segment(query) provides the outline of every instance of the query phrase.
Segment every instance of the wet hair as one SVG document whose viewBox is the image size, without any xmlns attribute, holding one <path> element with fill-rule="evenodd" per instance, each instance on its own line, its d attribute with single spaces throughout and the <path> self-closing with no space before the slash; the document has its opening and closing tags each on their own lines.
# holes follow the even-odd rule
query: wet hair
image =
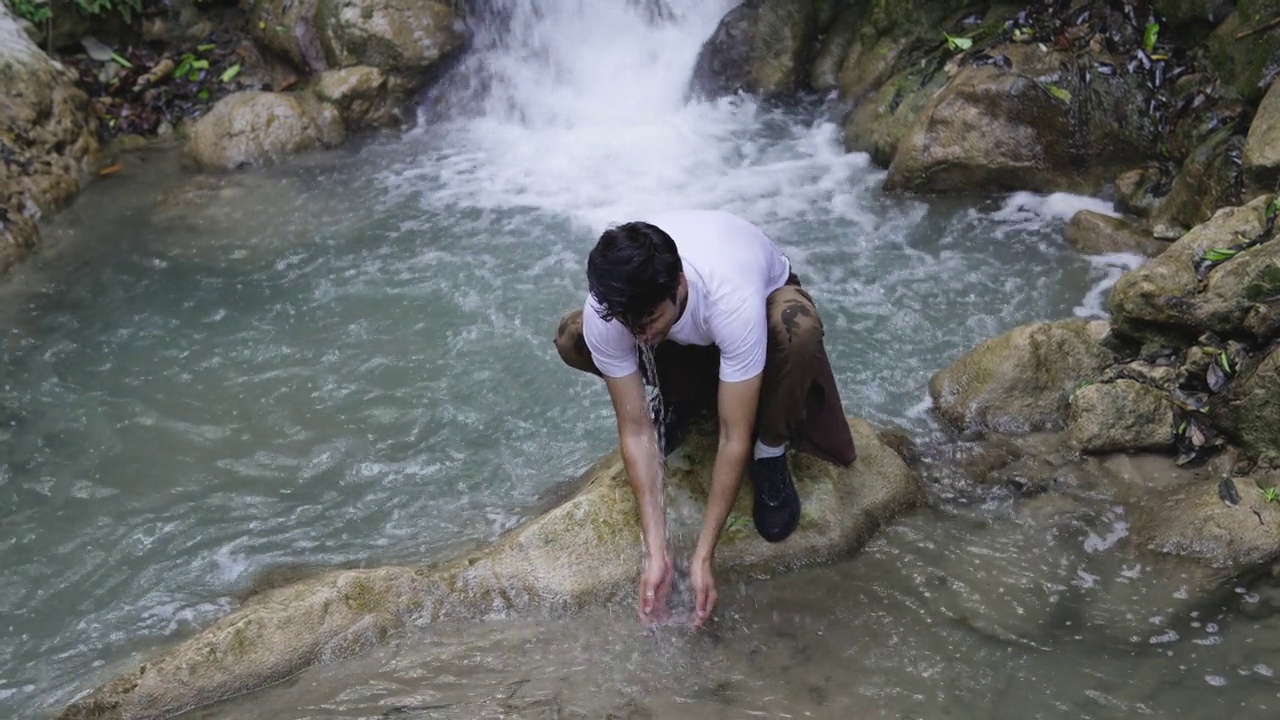
<svg viewBox="0 0 1280 720">
<path fill-rule="evenodd" d="M 610 228 L 603 233 L 588 257 L 587 272 L 589 289 L 599 306 L 598 315 L 606 321 L 617 320 L 634 332 L 649 318 L 661 303 L 667 300 L 676 301 L 682 265 L 675 243 L 668 234 L 656 226 L 642 221 L 634 221 Z"/>
</svg>

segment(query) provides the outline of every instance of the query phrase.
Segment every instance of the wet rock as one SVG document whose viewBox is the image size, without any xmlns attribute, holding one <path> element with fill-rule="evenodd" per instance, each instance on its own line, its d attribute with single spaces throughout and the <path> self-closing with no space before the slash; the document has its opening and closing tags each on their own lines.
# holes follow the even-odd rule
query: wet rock
<svg viewBox="0 0 1280 720">
<path fill-rule="evenodd" d="M 1073 444 L 1085 453 L 1102 453 L 1135 450 L 1160 451 L 1172 450 L 1174 446 L 1174 407 L 1165 391 L 1131 380 L 1118 380 L 1114 382 L 1092 384 L 1081 388 L 1072 395 L 1069 425 Z"/>
<path fill-rule="evenodd" d="M 248 25 L 253 38 L 258 44 L 290 62 L 297 69 L 306 72 L 322 72 L 330 67 L 320 40 L 320 29 L 317 14 L 320 0 L 257 0 L 249 12 Z"/>
<path fill-rule="evenodd" d="M 1139 254 L 1152 257 L 1164 251 L 1169 245 L 1155 240 L 1126 220 L 1087 210 L 1082 210 L 1074 215 L 1064 230 L 1064 238 L 1068 245 L 1080 252 L 1088 254 L 1123 253 Z"/>
<path fill-rule="evenodd" d="M 850 48 L 857 39 L 864 8 L 859 4 L 850 4 L 841 9 L 832 26 L 823 36 L 820 48 L 810 70 L 809 83 L 812 88 L 820 92 L 825 92 L 839 88 L 841 84 L 842 67 Z"/>
<path fill-rule="evenodd" d="M 448 4 L 430 1 L 408 2 L 401 0 L 257 0 L 250 13 L 250 26 L 255 38 L 260 44 L 286 59 L 301 71 L 316 73 L 331 69 L 359 66 L 372 66 L 405 83 L 406 87 L 416 87 L 429 76 L 437 63 L 462 47 L 467 40 L 460 21 Z"/>
<path fill-rule="evenodd" d="M 74 85 L 74 76 L 48 58 L 26 35 L 6 6 L 0 5 L 0 87 L 5 88 L 0 95 L 0 274 L 7 270 L 38 242 L 37 222 L 41 216 L 65 206 L 90 178 L 100 160 L 101 150 L 96 138 L 97 124 L 88 111 L 88 96 Z"/>
<path fill-rule="evenodd" d="M 825 4 L 814 0 L 756 0 L 742 3 L 727 14 L 700 52 L 693 72 L 691 88 L 695 96 L 714 98 L 745 92 L 771 97 L 791 94 L 805 85 L 819 34 Z"/>
<path fill-rule="evenodd" d="M 1203 282 L 1197 277 L 1196 262 L 1207 251 L 1214 248 L 1228 248 L 1258 236 L 1265 228 L 1265 208 L 1271 197 L 1263 196 L 1244 206 L 1221 209 L 1208 221 L 1192 229 L 1159 256 L 1121 277 L 1110 295 L 1109 306 L 1117 331 L 1130 337 L 1193 338 L 1207 331 L 1227 336 L 1248 334 L 1245 320 L 1257 305 L 1269 305 L 1268 299 L 1280 294 L 1280 243 L 1272 241 L 1255 246 L 1213 267 Z"/>
<path fill-rule="evenodd" d="M 345 128 L 336 109 L 308 95 L 245 91 L 228 96 L 220 101 L 194 125 L 185 152 L 203 167 L 213 169 L 235 169 L 242 166 L 267 163 L 289 155 L 321 147 L 335 147 L 345 139 Z"/>
<path fill-rule="evenodd" d="M 1168 192 L 1171 182 L 1164 169 L 1157 165 L 1148 165 L 1123 172 L 1115 178 L 1115 208 L 1120 212 L 1142 218 L 1146 218 L 1158 204 L 1161 198 Z"/>
<path fill-rule="evenodd" d="M 963 431 L 991 430 L 1014 434 L 1061 427 L 1065 424 L 1072 394 L 1083 382 L 1092 380 L 1117 359 L 1102 343 L 1111 328 L 1106 321 L 1073 320 L 1024 325 L 978 345 L 946 369 L 933 375 L 928 386 L 935 410 L 946 423 Z"/>
<path fill-rule="evenodd" d="M 1244 138 L 1234 133 L 1233 128 L 1223 128 L 1194 150 L 1184 163 L 1173 183 L 1170 191 L 1157 206 L 1151 218 L 1153 236 L 1163 240 L 1175 240 L 1192 227 L 1209 219 L 1219 208 L 1237 205 L 1243 200 L 1243 179 L 1241 158 L 1245 143 Z"/>
<path fill-rule="evenodd" d="M 940 192 L 1011 191 L 1015 190 L 1092 192 L 1120 170 L 1145 160 L 1152 154 L 1160 136 L 1155 117 L 1144 111 L 1150 92 L 1139 74 L 1094 72 L 1094 57 L 1079 59 L 1071 53 L 1043 49 L 1043 44 L 1014 44 L 989 49 L 987 54 L 1000 53 L 1005 62 L 966 65 L 933 98 L 906 133 L 889 168 L 884 187 L 890 190 Z M 1095 58 L 1116 66 L 1124 63 L 1106 54 Z"/>
<path fill-rule="evenodd" d="M 1211 408 L 1211 415 L 1215 426 L 1220 428 L 1243 447 L 1266 461 L 1280 466 L 1280 346 L 1272 345 L 1256 358 L 1246 362 L 1237 377 L 1231 381 L 1220 398 L 1216 399 Z"/>
<path fill-rule="evenodd" d="M 847 150 L 866 152 L 870 155 L 872 162 L 881 167 L 889 167 L 903 138 L 933 97 L 946 84 L 948 77 L 943 73 L 930 73 L 920 69 L 913 69 L 894 76 L 869 99 L 859 104 L 858 108 L 847 117 L 845 127 L 845 146 Z"/>
<path fill-rule="evenodd" d="M 324 72 L 316 79 L 311 89 L 319 99 L 338 108 L 347 129 L 351 131 L 370 126 L 391 127 L 402 124 L 405 120 L 389 90 L 386 75 L 376 68 L 359 66 Z"/>
<path fill-rule="evenodd" d="M 1229 15 L 1234 8 L 1234 4 L 1228 0 L 1153 0 L 1152 7 L 1162 15 L 1169 28 L 1181 29 L 1185 28 L 1196 29 L 1211 28 Z"/>
<path fill-rule="evenodd" d="M 1280 72 L 1280 25 L 1270 24 L 1280 10 L 1275 0 L 1241 0 L 1237 5 L 1237 11 L 1224 20 L 1210 36 L 1207 43 L 1212 66 L 1227 86 L 1248 103 L 1259 101 Z"/>
<path fill-rule="evenodd" d="M 359 65 L 376 67 L 392 75 L 410 79 L 413 85 L 429 76 L 436 64 L 463 46 L 466 40 L 460 21 L 448 4 L 426 0 L 411 2 L 407 0 L 320 0 L 321 42 L 331 66 L 339 68 Z"/>
<path fill-rule="evenodd" d="M 1268 502 L 1260 488 L 1276 487 L 1280 480 L 1274 472 L 1263 472 L 1243 477 L 1195 480 L 1170 491 L 1154 493 L 1134 510 L 1133 541 L 1137 546 L 1150 551 L 1192 558 L 1231 575 L 1247 572 L 1272 561 L 1280 550 L 1280 503 Z M 1238 493 L 1239 501 L 1233 506 L 1223 501 L 1219 488 L 1220 482 L 1231 482 Z"/>
<path fill-rule="evenodd" d="M 1243 153 L 1243 167 L 1249 182 L 1252 186 L 1266 190 L 1274 189 L 1280 181 L 1280 82 L 1274 82 L 1258 108 L 1249 130 Z"/>
<path fill-rule="evenodd" d="M 566 612 L 613 602 L 632 603 L 641 538 L 634 501 L 620 453 L 615 449 L 588 471 L 577 494 L 558 507 L 510 531 L 491 546 L 450 561 L 423 567 L 390 567 L 332 572 L 256 595 L 235 612 L 72 704 L 60 717 L 64 720 L 146 720 L 164 717 L 279 682 L 312 665 L 358 654 L 407 624 L 485 619 L 534 612 Z M 771 572 L 845 556 L 860 549 L 882 525 L 924 500 L 917 479 L 896 454 L 877 440 L 874 428 L 860 419 L 849 420 L 860 458 L 846 469 L 803 455 L 793 455 L 792 467 L 805 510 L 798 529 L 787 541 L 771 545 L 755 534 L 750 515 L 751 491 L 744 487 L 726 524 L 716 561 L 720 572 Z M 714 434 L 693 435 L 669 461 L 667 484 L 669 507 L 700 506 L 705 498 L 715 454 Z M 695 534 L 701 521 L 694 513 L 687 530 Z"/>
</svg>

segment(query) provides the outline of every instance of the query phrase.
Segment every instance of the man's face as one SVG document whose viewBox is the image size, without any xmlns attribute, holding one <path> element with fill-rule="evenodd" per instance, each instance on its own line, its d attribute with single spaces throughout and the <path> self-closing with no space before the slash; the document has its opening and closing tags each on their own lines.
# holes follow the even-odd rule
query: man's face
<svg viewBox="0 0 1280 720">
<path fill-rule="evenodd" d="M 676 301 L 667 300 L 663 302 L 642 322 L 631 330 L 639 343 L 652 346 L 656 345 L 664 340 L 672 327 L 679 319 L 681 311 L 687 292 L 687 284 L 682 273 L 678 287 Z"/>
</svg>

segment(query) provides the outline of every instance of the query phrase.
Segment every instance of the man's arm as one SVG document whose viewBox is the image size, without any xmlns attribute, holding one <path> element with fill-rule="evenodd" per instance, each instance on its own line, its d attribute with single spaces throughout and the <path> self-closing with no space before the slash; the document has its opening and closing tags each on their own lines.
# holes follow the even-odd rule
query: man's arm
<svg viewBox="0 0 1280 720">
<path fill-rule="evenodd" d="M 753 434 L 762 376 L 758 375 L 740 382 L 720 382 L 718 396 L 719 434 L 718 447 L 712 473 L 712 482 L 703 516 L 703 524 L 692 560 L 691 574 L 697 599 L 697 625 L 702 624 L 713 611 L 717 597 L 712 572 L 716 547 L 725 522 L 737 496 L 742 478 L 753 447 Z"/>
<path fill-rule="evenodd" d="M 661 471 L 661 456 L 656 429 L 648 413 L 644 388 L 639 371 L 620 378 L 604 377 L 615 412 L 621 451 L 629 483 L 637 502 L 645 549 L 645 562 L 641 580 L 641 613 L 646 616 L 665 603 L 665 595 L 670 585 L 671 563 L 667 554 L 665 502 Z"/>
</svg>

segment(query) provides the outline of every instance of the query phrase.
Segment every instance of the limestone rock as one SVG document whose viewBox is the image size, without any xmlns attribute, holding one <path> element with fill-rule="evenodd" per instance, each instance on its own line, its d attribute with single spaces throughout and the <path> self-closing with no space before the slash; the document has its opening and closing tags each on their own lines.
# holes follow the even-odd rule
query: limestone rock
<svg viewBox="0 0 1280 720">
<path fill-rule="evenodd" d="M 1280 82 L 1274 82 L 1260 104 L 1250 127 L 1244 147 L 1243 158 L 1244 170 L 1250 183 L 1254 186 L 1265 189 L 1274 188 L 1280 180 Z"/>
<path fill-rule="evenodd" d="M 978 345 L 946 369 L 935 374 L 930 380 L 929 389 L 935 409 L 945 422 L 962 431 L 992 430 L 1004 433 L 1020 433 L 1059 428 L 1065 424 L 1071 395 L 1083 382 L 1092 380 L 1116 359 L 1112 351 L 1100 344 L 1110 331 L 1108 322 L 1075 319 L 1024 325 Z"/>
<path fill-rule="evenodd" d="M 88 97 L 74 85 L 74 75 L 45 55 L 26 34 L 5 5 L 0 5 L 0 132 L 0 274 L 6 271 L 38 241 L 36 222 L 43 215 L 64 206 L 87 183 L 100 158 L 96 124 L 88 110 Z"/>
<path fill-rule="evenodd" d="M 1157 241 L 1139 230 L 1126 220 L 1083 209 L 1075 214 L 1064 230 L 1064 237 L 1068 245 L 1080 252 L 1088 254 L 1123 253 L 1141 254 L 1151 257 L 1158 255 L 1167 248 L 1168 244 Z"/>
<path fill-rule="evenodd" d="M 1174 407 L 1166 392 L 1132 380 L 1119 380 L 1115 382 L 1091 384 L 1080 389 L 1071 397 L 1070 430 L 1073 443 L 1084 453 L 1097 453 L 1136 450 L 1165 451 L 1174 447 Z"/>
<path fill-rule="evenodd" d="M 459 21 L 448 4 L 426 0 L 320 0 L 321 42 L 331 66 L 340 68 L 359 65 L 372 66 L 398 76 L 420 79 L 427 75 L 436 63 L 463 46 L 466 39 Z"/>
<path fill-rule="evenodd" d="M 67 708 L 60 720 L 155 720 L 281 681 L 314 664 L 359 653 L 407 624 L 485 619 L 532 612 L 567 612 L 594 604 L 634 601 L 641 538 L 634 498 L 628 485 L 620 453 L 615 449 L 588 470 L 577 493 L 555 508 L 508 532 L 491 546 L 437 565 L 336 571 L 254 596 L 235 612 Z M 720 579 L 733 572 L 770 572 L 841 557 L 859 550 L 879 528 L 924 499 L 917 479 L 894 451 L 877 441 L 876 431 L 863 420 L 849 419 L 860 458 L 846 469 L 803 455 L 793 455 L 792 466 L 804 508 L 798 530 L 783 543 L 767 544 L 754 530 L 750 516 L 751 492 L 747 481 L 728 520 L 716 555 Z M 668 508 L 702 507 L 715 455 L 714 436 L 695 435 L 670 459 L 667 474 Z M 694 533 L 701 519 L 688 517 Z"/>
<path fill-rule="evenodd" d="M 1135 75 L 1120 73 L 1108 75 L 1093 72 L 1093 63 L 1107 58 L 1078 59 L 1067 53 L 1043 49 L 1038 45 L 1008 44 L 987 51 L 1003 55 L 1006 62 L 964 66 L 928 104 L 905 135 L 890 168 L 884 186 L 890 190 L 937 192 L 969 192 L 1015 190 L 1049 191 L 1053 190 L 1086 191 L 1098 188 L 1118 170 L 1139 163 L 1151 155 L 1160 134 L 1152 118 L 1135 109 L 1146 105 L 1148 90 Z"/>
<path fill-rule="evenodd" d="M 250 29 L 258 43 L 286 59 L 300 70 L 314 73 L 356 66 L 372 66 L 413 86 L 425 78 L 436 63 L 462 46 L 467 39 L 459 20 L 448 4 L 426 0 L 419 2 L 404 0 L 257 0 L 250 13 Z"/>
<path fill-rule="evenodd" d="M 1280 242 L 1266 242 L 1244 251 L 1211 270 L 1203 284 L 1198 280 L 1194 263 L 1206 251 L 1213 248 L 1228 248 L 1256 237 L 1265 227 L 1264 211 L 1271 197 L 1263 196 L 1244 206 L 1221 209 L 1208 221 L 1192 229 L 1159 256 L 1121 277 L 1110 294 L 1109 307 L 1118 332 L 1136 338 L 1158 335 L 1180 335 L 1191 339 L 1209 331 L 1225 337 L 1248 333 L 1245 320 L 1256 307 L 1280 293 Z"/>
<path fill-rule="evenodd" d="M 868 152 L 873 163 L 881 167 L 889 167 L 904 137 L 934 96 L 947 82 L 947 76 L 942 73 L 928 74 L 919 69 L 913 68 L 893 76 L 884 85 L 847 117 L 844 130 L 846 150 Z"/>
<path fill-rule="evenodd" d="M 1245 363 L 1239 376 L 1232 380 L 1220 398 L 1215 399 L 1211 409 L 1214 425 L 1220 428 L 1243 447 L 1264 459 L 1280 465 L 1280 347 L 1273 344 L 1256 359 Z"/>
<path fill-rule="evenodd" d="M 824 4 L 815 0 L 757 0 L 740 4 L 727 14 L 700 52 L 693 72 L 692 90 L 697 96 L 713 98 L 744 92 L 773 96 L 789 94 L 801 88 L 805 83 L 820 30 Z"/>
<path fill-rule="evenodd" d="M 194 125 L 186 151 L 197 163 L 206 168 L 233 169 L 246 165 L 263 164 L 291 154 L 322 147 L 331 147 L 339 144 L 345 139 L 346 131 L 339 113 L 334 107 L 321 102 L 308 95 L 245 91 L 232 94 L 222 99 Z"/>
<path fill-rule="evenodd" d="M 338 70 L 327 71 L 317 77 L 311 89 L 319 99 L 336 107 L 340 111 L 345 127 L 350 130 L 373 126 L 394 126 L 403 121 L 389 92 L 387 76 L 376 68 L 365 66 L 357 66 Z"/>
<path fill-rule="evenodd" d="M 1233 507 L 1224 503 L 1219 494 L 1219 481 L 1212 479 L 1196 479 L 1174 490 L 1152 494 L 1134 510 L 1133 542 L 1147 550 L 1193 558 L 1231 574 L 1254 568 L 1275 558 L 1280 551 L 1280 504 L 1266 500 L 1260 488 L 1280 486 L 1280 479 L 1275 472 L 1265 472 L 1231 479 L 1239 495 L 1239 504 Z"/>
<path fill-rule="evenodd" d="M 1209 219 L 1219 208 L 1237 205 L 1243 200 L 1243 179 L 1241 167 L 1241 154 L 1245 143 L 1243 137 L 1233 134 L 1233 128 L 1224 128 L 1195 149 L 1185 161 L 1168 194 L 1159 203 L 1152 214 L 1151 221 L 1155 237 L 1164 240 L 1175 240 L 1191 228 Z"/>
</svg>

